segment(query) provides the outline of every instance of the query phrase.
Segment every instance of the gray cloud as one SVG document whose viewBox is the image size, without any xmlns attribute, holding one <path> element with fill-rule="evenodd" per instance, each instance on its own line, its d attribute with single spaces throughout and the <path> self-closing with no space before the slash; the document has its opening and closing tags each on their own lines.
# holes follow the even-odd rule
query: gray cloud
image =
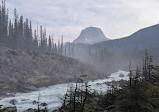
<svg viewBox="0 0 159 112">
<path fill-rule="evenodd" d="M 107 37 L 113 39 L 126 36 L 131 34 L 141 28 L 156 24 L 159 22 L 159 1 L 157 0 L 44 0 L 16 0 L 12 1 L 7 0 L 7 6 L 8 6 L 11 13 L 15 6 L 17 8 L 19 13 L 29 18 L 34 21 L 35 26 L 37 22 L 38 22 L 42 24 L 46 24 L 49 33 L 54 33 L 56 39 L 61 38 L 62 33 L 64 36 L 65 40 L 72 40 L 76 38 L 79 34 L 82 29 L 88 26 L 94 26 L 99 27 L 103 30 Z"/>
</svg>

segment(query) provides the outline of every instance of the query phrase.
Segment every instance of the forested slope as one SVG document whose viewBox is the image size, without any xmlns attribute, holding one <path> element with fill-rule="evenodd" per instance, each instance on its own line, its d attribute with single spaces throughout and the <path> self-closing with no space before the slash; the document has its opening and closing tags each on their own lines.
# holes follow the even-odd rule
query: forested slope
<svg viewBox="0 0 159 112">
<path fill-rule="evenodd" d="M 78 77 L 81 75 L 85 74 L 89 75 L 87 79 L 94 79 L 98 78 L 105 77 L 102 73 L 97 72 L 89 67 L 73 59 L 61 56 L 54 54 L 48 54 L 50 53 L 44 54 L 39 54 L 34 52 L 28 51 L 14 50 L 9 48 L 2 45 L 0 45 L 0 88 L 1 90 L 0 95 L 7 94 L 5 93 L 22 92 L 26 92 L 31 90 L 35 90 L 39 87 L 43 87 L 54 84 L 58 83 L 62 83 L 66 82 L 73 81 Z"/>
</svg>

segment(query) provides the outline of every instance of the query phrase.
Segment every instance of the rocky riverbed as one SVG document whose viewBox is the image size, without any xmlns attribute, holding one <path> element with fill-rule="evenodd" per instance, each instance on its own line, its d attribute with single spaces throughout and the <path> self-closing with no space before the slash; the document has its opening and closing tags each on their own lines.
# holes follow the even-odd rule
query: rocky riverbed
<svg viewBox="0 0 159 112">
<path fill-rule="evenodd" d="M 70 85 L 71 86 L 76 84 L 74 83 L 65 83 L 63 84 L 59 84 L 47 87 L 48 88 L 41 88 L 36 91 L 34 91 L 27 93 L 18 93 L 13 97 L 5 98 L 1 100 L 0 99 L 0 104 L 2 104 L 7 107 L 16 107 L 18 111 L 18 112 L 22 112 L 30 108 L 33 109 L 37 109 L 37 105 L 33 103 L 36 101 L 38 101 L 42 103 L 46 103 L 49 110 L 51 112 L 51 111 L 56 109 L 62 105 L 62 99 L 64 96 L 66 92 Z M 100 93 L 102 92 L 106 92 L 109 88 L 111 86 L 107 85 L 107 83 L 111 83 L 115 81 L 116 82 L 123 80 L 124 81 L 129 80 L 129 75 L 128 77 L 129 72 L 121 71 L 121 70 L 117 72 L 112 74 L 107 78 L 105 79 L 101 79 L 93 81 L 89 81 L 89 85 L 91 85 L 90 89 L 93 91 L 95 90 L 96 91 Z"/>
</svg>

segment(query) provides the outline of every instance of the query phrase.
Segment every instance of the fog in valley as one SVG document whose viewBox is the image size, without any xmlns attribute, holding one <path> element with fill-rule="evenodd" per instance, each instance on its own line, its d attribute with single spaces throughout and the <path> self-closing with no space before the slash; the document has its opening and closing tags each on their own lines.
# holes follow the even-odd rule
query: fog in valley
<svg viewBox="0 0 159 112">
<path fill-rule="evenodd" d="M 149 12 L 145 13 L 143 9 L 152 11 L 154 15 L 158 14 L 157 10 L 159 5 L 159 2 L 155 1 L 147 1 L 133 2 L 132 6 L 130 2 L 119 0 L 119 2 L 107 2 L 108 5 L 102 0 L 98 3 L 95 1 L 85 1 L 85 5 L 82 5 L 84 1 L 79 4 L 79 0 L 67 2 L 65 1 L 58 2 L 54 0 L 38 1 L 34 0 L 25 5 L 19 0 L 13 0 L 13 2 L 8 0 L 2 0 L 0 7 L 0 112 L 85 112 L 159 112 L 159 56 L 159 24 L 157 24 L 159 20 L 153 18 Z M 129 12 L 122 11 L 118 14 L 116 13 L 117 9 L 122 10 L 129 6 Z M 150 18 L 149 23 L 146 17 L 139 17 L 143 14 L 147 14 Z M 122 34 L 117 38 L 110 36 L 110 32 L 113 35 Z M 140 18 L 144 18 L 143 20 L 137 19 L 135 25 L 133 23 L 137 17 Z M 11 13 L 10 9 L 13 9 L 13 5 L 18 6 Z M 105 9 L 109 9 L 109 13 L 102 13 Z M 137 4 L 143 4 L 141 8 L 138 9 Z M 124 18 L 131 14 L 133 15 L 126 19 Z M 125 31 L 127 36 L 123 35 L 123 31 Z M 103 21 L 107 18 L 107 24 Z M 92 8 L 88 7 L 91 2 Z M 138 15 L 138 10 L 142 14 Z M 30 7 L 34 8 L 31 12 Z M 150 7 L 145 6 L 150 5 Z"/>
</svg>

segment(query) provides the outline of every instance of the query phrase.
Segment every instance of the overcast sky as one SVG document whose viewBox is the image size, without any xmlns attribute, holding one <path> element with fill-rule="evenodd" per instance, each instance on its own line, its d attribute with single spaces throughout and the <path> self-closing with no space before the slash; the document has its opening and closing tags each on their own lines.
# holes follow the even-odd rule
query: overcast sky
<svg viewBox="0 0 159 112">
<path fill-rule="evenodd" d="M 7 6 L 9 9 L 10 14 L 13 13 L 13 9 L 16 7 L 18 9 L 18 13 L 24 15 L 22 16 L 27 17 L 33 21 L 34 27 L 36 27 L 37 22 L 40 24 L 46 24 L 48 32 L 49 33 L 53 33 L 55 39 L 61 38 L 61 35 L 63 35 L 65 41 L 71 41 L 79 36 L 81 30 L 89 26 L 93 26 L 101 28 L 104 33 L 108 38 L 113 39 L 124 37 L 129 35 L 142 28 L 153 25 L 159 23 L 159 0 L 6 0 Z"/>
</svg>

